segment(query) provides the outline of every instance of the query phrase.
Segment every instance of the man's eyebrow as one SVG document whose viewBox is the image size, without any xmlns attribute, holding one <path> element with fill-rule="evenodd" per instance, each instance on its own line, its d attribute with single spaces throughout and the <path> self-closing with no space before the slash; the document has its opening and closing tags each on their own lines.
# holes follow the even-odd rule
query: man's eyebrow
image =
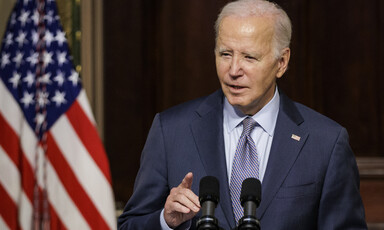
<svg viewBox="0 0 384 230">
<path fill-rule="evenodd" d="M 253 51 L 248 51 L 246 52 L 241 52 L 242 55 L 257 56 L 261 56 L 259 52 Z"/>
<path fill-rule="evenodd" d="M 219 47 L 217 48 L 218 52 L 226 52 L 224 51 L 228 52 L 232 52 L 232 50 L 226 47 Z"/>
</svg>

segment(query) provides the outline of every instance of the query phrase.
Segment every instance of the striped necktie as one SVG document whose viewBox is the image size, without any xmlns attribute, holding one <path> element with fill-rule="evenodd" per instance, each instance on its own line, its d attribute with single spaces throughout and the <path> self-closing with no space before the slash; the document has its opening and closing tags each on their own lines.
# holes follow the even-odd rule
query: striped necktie
<svg viewBox="0 0 384 230">
<path fill-rule="evenodd" d="M 242 121 L 243 125 L 243 131 L 238 142 L 233 162 L 231 175 L 230 186 L 230 190 L 233 210 L 235 215 L 236 223 L 237 223 L 243 215 L 243 207 L 241 206 L 240 199 L 241 186 L 244 179 L 252 177 L 259 179 L 259 165 L 258 156 L 256 150 L 256 146 L 253 140 L 250 135 L 253 130 L 257 124 L 251 117 L 247 117 Z"/>
</svg>

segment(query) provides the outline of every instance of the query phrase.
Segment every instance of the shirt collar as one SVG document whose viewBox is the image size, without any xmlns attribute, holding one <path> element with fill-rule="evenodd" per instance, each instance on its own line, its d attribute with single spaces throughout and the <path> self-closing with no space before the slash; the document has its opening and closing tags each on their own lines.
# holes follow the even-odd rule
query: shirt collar
<svg viewBox="0 0 384 230">
<path fill-rule="evenodd" d="M 278 88 L 276 87 L 275 93 L 272 99 L 258 112 L 251 117 L 271 136 L 273 136 L 279 109 L 280 97 L 278 92 Z M 225 97 L 224 104 L 224 111 L 223 109 L 224 117 L 224 121 L 228 127 L 227 132 L 232 132 L 243 120 L 248 115 L 243 114 L 240 110 L 231 105 Z"/>
</svg>

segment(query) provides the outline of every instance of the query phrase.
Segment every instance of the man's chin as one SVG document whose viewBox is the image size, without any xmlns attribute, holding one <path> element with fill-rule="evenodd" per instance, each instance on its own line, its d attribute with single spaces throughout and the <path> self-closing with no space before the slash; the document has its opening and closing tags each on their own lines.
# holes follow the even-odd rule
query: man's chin
<svg viewBox="0 0 384 230">
<path fill-rule="evenodd" d="M 260 110 L 261 109 L 259 109 L 251 103 L 246 103 L 246 101 L 244 100 L 237 100 L 229 99 L 227 98 L 229 103 L 244 114 L 253 116 L 254 114 Z"/>
<path fill-rule="evenodd" d="M 243 107 L 247 105 L 246 101 L 244 97 L 244 96 L 229 94 L 230 95 L 226 95 L 228 101 L 232 106 L 239 107 Z"/>
<path fill-rule="evenodd" d="M 237 109 L 243 112 L 246 111 L 247 106 L 245 102 L 244 104 L 244 101 L 236 99 L 237 100 L 227 98 L 229 103 L 230 104 Z"/>
</svg>

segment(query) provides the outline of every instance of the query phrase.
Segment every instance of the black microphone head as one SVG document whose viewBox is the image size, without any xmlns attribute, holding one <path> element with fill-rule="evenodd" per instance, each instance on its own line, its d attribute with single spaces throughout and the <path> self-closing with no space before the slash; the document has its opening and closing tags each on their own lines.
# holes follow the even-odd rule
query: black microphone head
<svg viewBox="0 0 384 230">
<path fill-rule="evenodd" d="M 200 181 L 199 194 L 199 199 L 200 203 L 204 203 L 202 202 L 209 200 L 214 202 L 217 204 L 219 201 L 220 197 L 219 186 L 219 182 L 216 177 L 210 176 L 205 176 L 207 177 L 203 177 Z"/>
<path fill-rule="evenodd" d="M 261 201 L 261 183 L 258 179 L 254 178 L 248 178 L 243 181 L 242 186 L 240 198 L 241 203 L 242 207 L 244 204 L 244 202 L 251 201 L 255 202 L 256 206 L 258 207 Z"/>
</svg>

